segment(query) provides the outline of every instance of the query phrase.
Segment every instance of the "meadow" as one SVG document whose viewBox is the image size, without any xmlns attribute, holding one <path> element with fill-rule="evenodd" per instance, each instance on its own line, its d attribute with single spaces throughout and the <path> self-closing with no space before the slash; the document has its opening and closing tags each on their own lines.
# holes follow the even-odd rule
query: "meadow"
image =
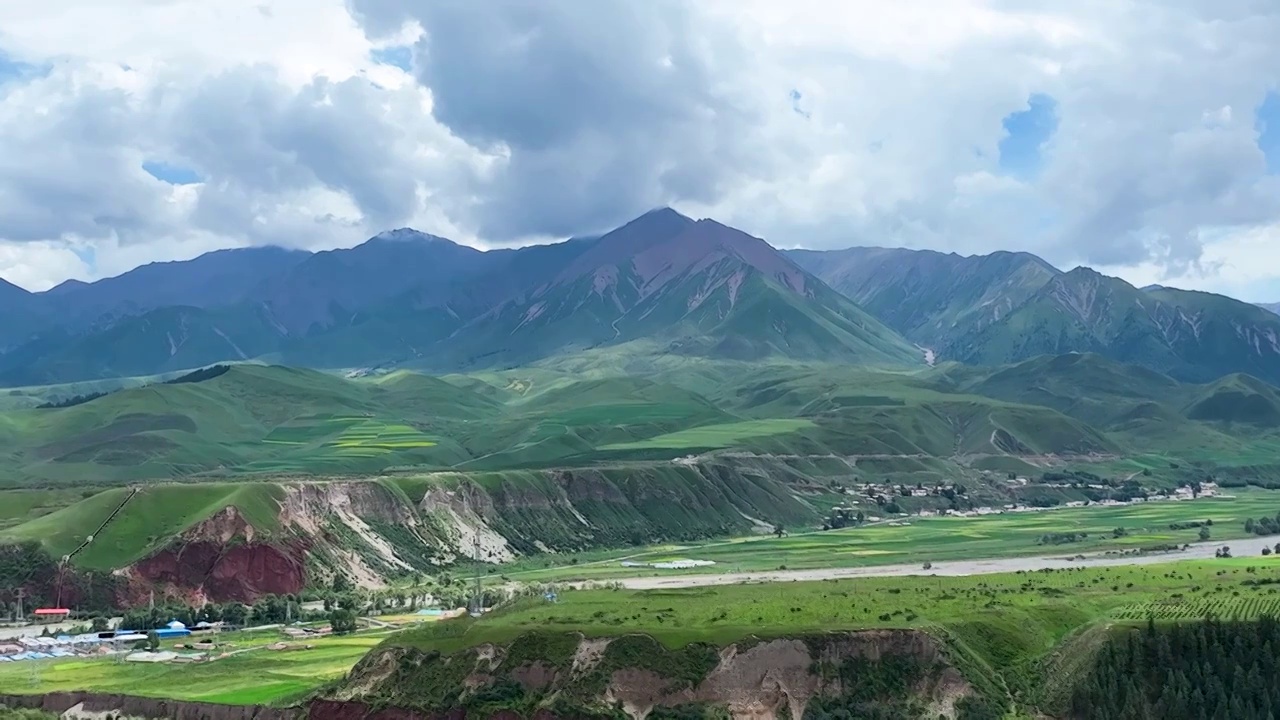
<svg viewBox="0 0 1280 720">
<path fill-rule="evenodd" d="M 364 655 L 386 637 L 386 633 L 371 633 L 342 637 L 330 637 L 307 640 L 312 649 L 275 651 L 258 647 L 215 661 L 194 664 L 140 663 L 118 662 L 110 658 L 31 661 L 0 664 L 0 687 L 10 692 L 36 694 L 57 691 L 84 690 L 181 700 L 229 704 L 287 704 L 297 701 L 327 682 L 341 677 Z"/>
<path fill-rule="evenodd" d="M 1040 683 L 1047 664 L 1076 662 L 1075 645 L 1096 640 L 1096 631 L 1118 623 L 1204 618 L 1206 612 L 1222 618 L 1251 619 L 1280 607 L 1280 559 L 1273 556 L 1102 568 L 1083 568 L 964 577 L 919 576 L 866 578 L 654 590 L 587 589 L 562 591 L 555 602 L 527 598 L 480 619 L 420 626 L 387 638 L 386 644 L 449 652 L 486 643 L 505 643 L 531 631 L 576 632 L 592 638 L 642 632 L 675 649 L 696 641 L 722 645 L 745 639 L 882 628 L 918 628 L 947 639 L 964 656 L 972 657 L 980 672 L 991 672 L 1006 685 L 1030 688 Z"/>
<path fill-rule="evenodd" d="M 674 649 L 696 641 L 723 645 L 745 639 L 882 628 L 918 628 L 945 638 L 966 662 L 1008 686 L 1031 687 L 1047 664 L 1078 660 L 1071 649 L 1112 624 L 1156 620 L 1199 619 L 1209 614 L 1222 618 L 1251 619 L 1280 608 L 1280 557 L 1175 562 L 1144 566 L 1059 570 L 966 577 L 883 577 L 660 590 L 564 589 L 553 603 L 540 598 L 521 599 L 482 617 L 426 623 L 395 633 L 381 632 L 310 640 L 311 650 L 275 651 L 255 647 L 215 662 L 187 665 L 155 665 L 79 659 L 0 664 L 0 688 L 21 693 L 86 690 L 231 704 L 291 704 L 345 673 L 374 647 L 404 646 L 447 653 L 485 643 L 507 643 L 528 632 L 564 632 L 599 637 L 643 632 Z M 244 645 L 263 641 L 236 637 Z"/>
<path fill-rule="evenodd" d="M 1223 496 L 1184 501 L 1165 501 L 1116 506 L 1089 506 L 971 517 L 916 517 L 837 530 L 798 533 L 780 538 L 768 535 L 692 544 L 665 544 L 648 548 L 529 558 L 501 572 L 508 579 L 526 581 L 606 580 L 610 578 L 786 569 L 815 569 L 1044 555 L 1065 556 L 1200 542 L 1199 528 L 1171 529 L 1174 524 L 1212 521 L 1211 540 L 1224 542 L 1252 536 L 1244 531 L 1245 519 L 1275 515 L 1280 509 L 1280 491 L 1241 488 Z M 648 563 L 677 558 L 715 561 L 714 566 L 685 570 L 651 571 L 620 566 L 620 559 Z M 1061 544 L 1041 544 L 1045 535 L 1054 534 L 1087 533 L 1080 541 Z M 1114 536 L 1117 528 L 1125 530 L 1121 537 Z"/>
<path fill-rule="evenodd" d="M 708 425 L 661 435 L 641 441 L 603 445 L 600 450 L 623 450 L 668 449 L 676 450 L 721 448 L 730 447 L 747 439 L 787 433 L 815 426 L 809 419 L 770 419 Z"/>
<path fill-rule="evenodd" d="M 109 570 L 122 567 L 165 546 L 173 535 L 229 506 L 233 506 L 257 530 L 269 532 L 279 528 L 278 505 L 284 494 L 280 486 L 266 483 L 204 483 L 200 484 L 144 486 L 135 494 L 130 488 L 115 488 L 95 494 L 81 502 L 0 531 L 0 540 L 40 540 L 57 558 L 81 548 L 89 534 L 99 532 L 74 558 L 77 565 L 90 569 Z"/>
</svg>

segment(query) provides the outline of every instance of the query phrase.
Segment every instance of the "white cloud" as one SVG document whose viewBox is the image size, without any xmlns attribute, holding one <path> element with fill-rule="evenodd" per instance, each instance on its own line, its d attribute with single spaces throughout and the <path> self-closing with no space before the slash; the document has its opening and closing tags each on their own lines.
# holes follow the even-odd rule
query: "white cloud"
<svg viewBox="0 0 1280 720">
<path fill-rule="evenodd" d="M 1280 80 L 1280 6 L 1261 0 L 1083 0 L 1067 4 L 1028 0 L 777 0 L 492 2 L 383 0 L 49 0 L 39 3 L 0 0 L 0 56 L 50 68 L 42 77 L 0 83 L 0 276 L 37 289 L 67 277 L 99 278 L 144 261 L 181 258 L 210 248 L 269 243 L 315 248 L 349 245 L 390 226 L 408 225 L 480 245 L 598 230 L 661 203 L 713 215 L 787 246 L 903 245 L 969 252 L 1025 248 L 1065 267 L 1085 261 L 1126 276 L 1234 292 L 1256 291 L 1270 276 L 1268 239 L 1280 218 L 1280 179 L 1266 174 L 1252 111 Z M 1059 121 L 1035 178 L 1012 178 L 999 169 L 1003 117 L 1025 109 L 1033 92 L 1053 96 Z M 175 189 L 140 169 L 150 159 L 194 170 L 203 182 Z M 372 59 L 374 48 L 414 45 L 416 77 Z M 800 91 L 804 114 L 794 111 L 792 91 Z"/>
</svg>

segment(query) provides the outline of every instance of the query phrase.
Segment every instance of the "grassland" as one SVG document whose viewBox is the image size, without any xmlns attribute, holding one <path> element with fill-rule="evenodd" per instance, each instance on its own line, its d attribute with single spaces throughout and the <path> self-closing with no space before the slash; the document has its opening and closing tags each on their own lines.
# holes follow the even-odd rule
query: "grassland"
<svg viewBox="0 0 1280 720">
<path fill-rule="evenodd" d="M 1010 687 L 1030 688 L 1038 682 L 1042 667 L 1091 628 L 1146 619 L 1148 612 L 1158 618 L 1192 618 L 1207 610 L 1221 617 L 1248 618 L 1279 609 L 1280 560 L 1273 557 L 1184 562 L 1128 567 L 1092 568 L 966 577 L 878 577 L 822 581 L 654 590 L 579 590 L 562 592 L 556 602 L 527 599 L 483 618 L 421 627 L 390 637 L 385 643 L 448 652 L 485 643 L 506 643 L 530 631 L 575 632 L 594 637 L 647 633 L 673 649 L 698 641 L 722 645 L 742 639 L 881 628 L 919 628 L 949 639 Z"/>
<path fill-rule="evenodd" d="M 1159 480 L 1179 464 L 1233 477 L 1280 477 L 1280 414 L 1267 409 L 1280 395 L 1256 380 L 1235 378 L 1205 386 L 1189 385 L 1094 358 L 1073 362 L 1034 361 L 996 370 L 951 366 L 910 372 L 800 363 L 742 363 L 684 358 L 630 359 L 617 350 L 584 353 L 524 368 L 464 376 L 433 377 L 404 371 L 368 378 L 345 378 L 316 371 L 244 364 L 198 382 L 129 387 L 69 408 L 36 409 L 16 402 L 0 410 L 0 458 L 10 469 L 0 486 L 113 485 L 151 479 L 207 479 L 275 474 L 326 476 L 372 474 L 392 468 L 492 470 L 576 466 L 729 451 L 808 457 L 853 456 L 961 458 L 978 469 L 1024 471 L 1027 457 L 1091 454 L 1112 458 L 1147 457 Z M 23 398 L 62 397 L 55 388 L 17 390 Z M 1237 400 L 1249 404 L 1250 415 L 1238 417 L 1229 410 Z"/>
<path fill-rule="evenodd" d="M 284 491 L 277 485 L 262 483 L 207 483 L 203 484 L 151 486 L 139 489 L 115 488 L 98 493 L 78 503 L 0 532 L 0 539 L 41 541 L 56 558 L 84 547 L 73 557 L 76 564 L 87 569 L 110 570 L 123 567 L 165 546 L 172 536 L 228 507 L 234 507 L 259 532 L 268 533 L 279 528 L 278 507 Z M 88 545 L 83 544 L 100 526 L 102 530 Z M 104 528 L 104 523 L 118 508 L 119 512 Z"/>
<path fill-rule="evenodd" d="M 481 618 L 426 623 L 392 635 L 373 634 L 313 640 L 314 649 L 283 652 L 256 649 L 210 663 L 183 666 L 117 663 L 108 659 L 40 661 L 33 676 L 31 663 L 0 664 L 0 686 L 15 692 L 38 693 L 60 690 L 87 690 L 232 704 L 287 704 L 343 674 L 371 648 L 405 646 L 449 652 L 486 643 L 506 643 L 530 631 L 577 632 L 592 638 L 644 632 L 673 649 L 695 642 L 725 644 L 751 637 L 770 637 L 880 628 L 918 628 L 943 636 L 977 658 L 1010 687 L 1028 684 L 1039 667 L 1061 653 L 1064 641 L 1074 642 L 1090 628 L 1154 618 L 1195 619 L 1210 613 L 1218 617 L 1246 619 L 1280 610 L 1280 557 L 1169 563 L 1136 567 L 1094 568 L 967 577 L 870 578 L 670 590 L 563 590 L 554 604 L 541 599 L 522 599 Z"/>
<path fill-rule="evenodd" d="M 75 551 L 127 497 L 127 483 L 145 488 L 75 561 L 87 569 L 115 569 L 147 555 L 193 524 L 232 505 L 261 533 L 277 529 L 281 482 L 380 477 L 416 506 L 433 486 L 484 493 L 495 510 L 486 521 L 524 555 L 552 546 L 558 552 L 727 537 L 779 523 L 794 531 L 815 527 L 834 505 L 859 501 L 866 514 L 878 514 L 868 500 L 840 493 L 854 483 L 966 484 L 968 505 L 995 505 L 1039 493 L 1059 502 L 1083 498 L 1083 493 L 1033 484 L 1019 491 L 1006 478 L 1078 466 L 1117 482 L 1136 476 L 1145 485 L 1166 487 L 1215 475 L 1264 484 L 1280 474 L 1280 430 L 1266 425 L 1272 389 L 1238 378 L 1206 386 L 1189 386 L 1145 371 L 1138 374 L 1097 359 L 1034 362 L 996 370 L 950 366 L 915 372 L 794 363 L 739 363 L 675 358 L 634 360 L 613 352 L 583 354 L 527 368 L 437 378 L 405 371 L 361 379 L 274 366 L 240 365 L 200 381 L 129 388 L 71 407 L 0 411 L 0 462 L 10 469 L 1 480 L 0 540 L 39 538 L 55 555 Z M 1206 519 L 1202 510 L 1161 505 L 971 520 L 925 519 L 826 534 L 732 542 L 675 551 L 719 562 L 718 568 L 768 569 L 1044 554 L 1036 538 L 1050 532 L 1088 532 L 1088 538 L 1052 552 L 1088 552 L 1195 540 L 1195 532 L 1169 532 L 1169 522 Z M 1275 513 L 1263 498 L 1242 490 L 1239 505 L 1214 506 L 1217 539 L 1238 536 L 1237 519 Z M 1247 401 L 1262 408 L 1241 423 L 1222 398 Z M 898 500 L 909 511 L 947 506 L 936 496 Z M 605 577 L 615 572 L 606 566 L 576 567 L 568 574 Z M 645 560 L 655 554 L 633 549 L 626 552 Z M 696 465 L 672 460 L 697 455 Z M 1108 539 L 1117 526 L 1128 535 Z"/>
<path fill-rule="evenodd" d="M 809 419 L 769 419 L 710 425 L 666 434 L 635 442 L 604 445 L 599 449 L 607 450 L 669 449 L 673 450 L 729 448 L 747 439 L 788 433 L 815 426 Z"/>
<path fill-rule="evenodd" d="M 920 517 L 839 530 L 799 533 L 786 537 L 758 536 L 695 544 L 664 544 L 658 547 L 593 553 L 568 557 L 543 556 L 526 560 L 504 572 L 507 577 L 524 581 L 554 581 L 632 577 L 647 572 L 620 566 L 621 559 L 647 563 L 678 557 L 715 561 L 716 566 L 685 570 L 663 570 L 655 575 L 702 574 L 720 572 L 851 567 L 974 559 L 1122 551 L 1199 542 L 1199 528 L 1171 529 L 1171 524 L 1212 521 L 1212 540 L 1225 542 L 1250 536 L 1243 529 L 1245 519 L 1274 515 L 1280 508 L 1280 491 L 1244 489 L 1227 496 L 1185 501 L 1152 502 L 1118 506 L 1092 506 L 969 517 Z M 1040 543 L 1044 535 L 1055 533 L 1088 533 L 1087 539 L 1058 545 Z M 1126 535 L 1115 537 L 1115 529 L 1124 528 Z"/>
<path fill-rule="evenodd" d="M 33 661 L 0 664 L 0 686 L 11 692 L 36 694 L 58 691 L 84 690 L 149 697 L 239 705 L 260 704 L 286 704 L 299 700 L 321 685 L 342 676 L 365 654 L 385 637 L 384 633 L 322 638 L 307 641 L 313 648 L 284 651 L 252 649 L 215 661 L 197 664 L 133 663 L 117 662 L 110 658 Z"/>
</svg>

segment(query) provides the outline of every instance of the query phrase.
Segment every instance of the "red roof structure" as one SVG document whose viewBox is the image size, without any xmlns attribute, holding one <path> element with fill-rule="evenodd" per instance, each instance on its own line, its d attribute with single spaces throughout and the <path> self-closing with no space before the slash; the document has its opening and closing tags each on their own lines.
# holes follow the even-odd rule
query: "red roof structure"
<svg viewBox="0 0 1280 720">
<path fill-rule="evenodd" d="M 70 609 L 56 608 L 42 608 L 34 610 L 34 614 L 38 616 L 65 615 L 70 615 Z"/>
</svg>

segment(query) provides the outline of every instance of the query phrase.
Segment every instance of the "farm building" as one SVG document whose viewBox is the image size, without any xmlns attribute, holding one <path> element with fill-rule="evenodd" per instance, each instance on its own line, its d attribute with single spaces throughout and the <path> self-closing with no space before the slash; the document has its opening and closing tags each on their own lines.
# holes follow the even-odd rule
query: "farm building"
<svg viewBox="0 0 1280 720">
<path fill-rule="evenodd" d="M 37 623 L 51 623 L 64 621 L 69 618 L 70 610 L 63 608 L 40 608 L 33 611 Z"/>
</svg>

